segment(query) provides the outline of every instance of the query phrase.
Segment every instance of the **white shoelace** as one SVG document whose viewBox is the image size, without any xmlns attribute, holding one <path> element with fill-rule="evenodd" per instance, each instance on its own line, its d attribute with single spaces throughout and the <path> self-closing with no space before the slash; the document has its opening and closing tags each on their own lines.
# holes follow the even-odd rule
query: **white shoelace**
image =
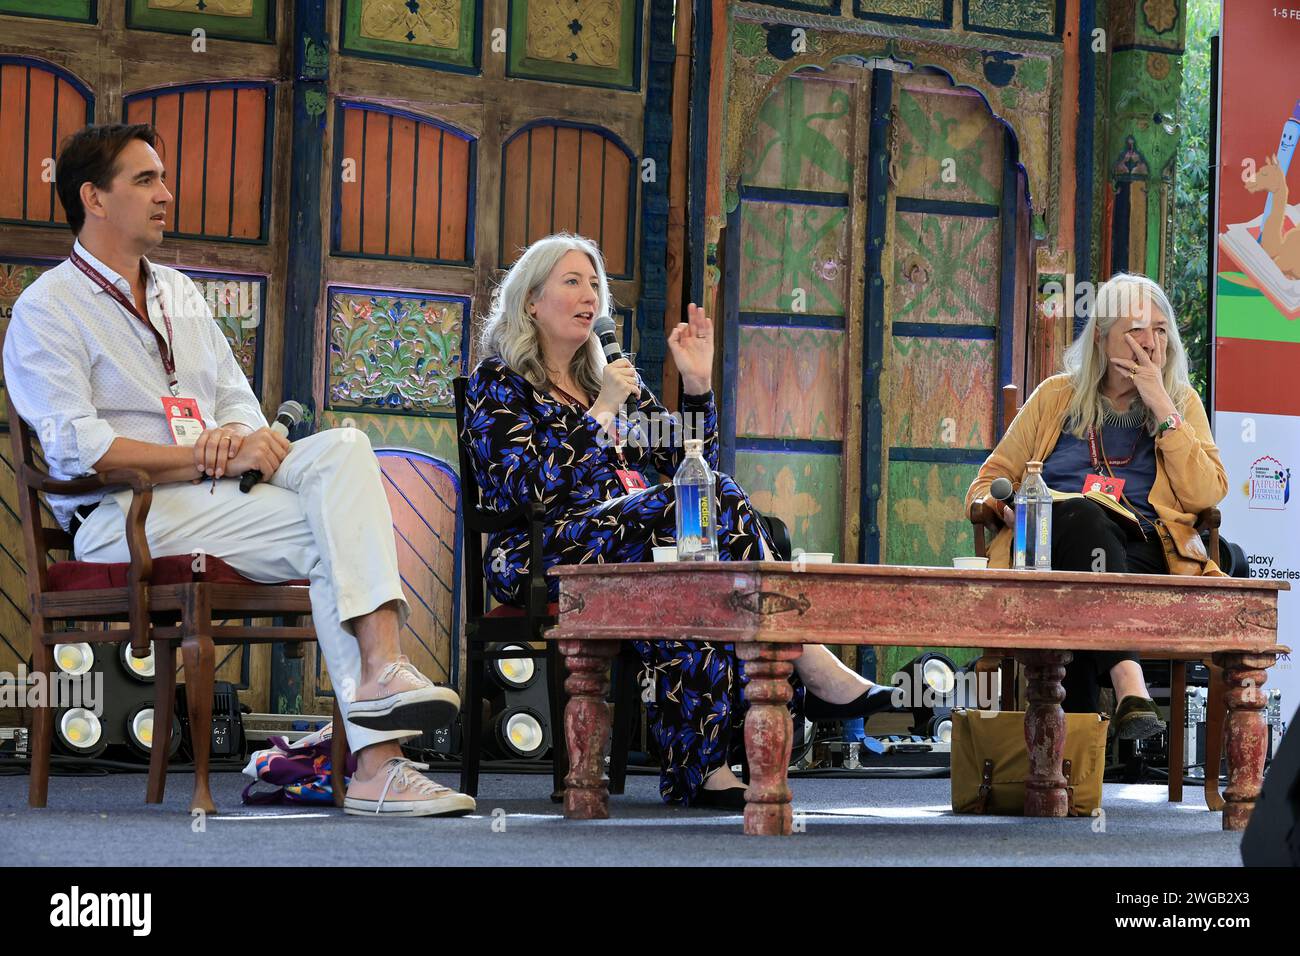
<svg viewBox="0 0 1300 956">
<path fill-rule="evenodd" d="M 414 667 L 407 656 L 402 655 L 387 666 L 378 679 L 378 683 L 382 686 L 386 686 L 400 674 L 417 687 L 432 686 L 432 682 Z"/>
<path fill-rule="evenodd" d="M 390 789 L 400 792 L 412 792 L 422 797 L 431 798 L 448 790 L 425 777 L 421 772 L 429 769 L 429 765 L 414 762 L 405 758 L 395 757 L 386 762 L 387 779 L 374 813 L 380 813 Z"/>
</svg>

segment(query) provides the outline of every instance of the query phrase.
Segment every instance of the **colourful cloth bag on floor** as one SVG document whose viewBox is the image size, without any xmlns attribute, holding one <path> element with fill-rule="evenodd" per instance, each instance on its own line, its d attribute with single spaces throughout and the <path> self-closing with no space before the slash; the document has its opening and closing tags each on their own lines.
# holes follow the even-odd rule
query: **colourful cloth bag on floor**
<svg viewBox="0 0 1300 956">
<path fill-rule="evenodd" d="M 254 779 L 242 793 L 242 802 L 247 805 L 265 805 L 295 803 L 333 805 L 334 799 L 331 777 L 331 755 L 332 723 L 327 725 L 291 744 L 282 737 L 268 737 L 269 748 L 253 752 L 243 773 Z M 355 756 L 350 754 L 345 771 L 345 782 L 356 768 Z M 275 789 L 254 791 L 260 782 L 271 785 Z"/>
</svg>

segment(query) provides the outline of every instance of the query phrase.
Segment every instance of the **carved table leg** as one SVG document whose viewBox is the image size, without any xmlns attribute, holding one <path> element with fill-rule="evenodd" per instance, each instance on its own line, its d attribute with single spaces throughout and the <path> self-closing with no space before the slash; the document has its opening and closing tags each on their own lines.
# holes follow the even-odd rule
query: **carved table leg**
<svg viewBox="0 0 1300 956">
<path fill-rule="evenodd" d="M 1262 786 L 1268 738 L 1268 733 L 1263 712 L 1266 705 L 1265 695 L 1262 689 L 1267 677 L 1266 671 L 1275 661 L 1275 655 L 1232 652 L 1224 652 L 1213 655 L 1214 662 L 1223 668 L 1227 705 L 1227 737 L 1228 785 L 1224 793 L 1223 830 L 1245 830 Z"/>
<path fill-rule="evenodd" d="M 1029 775 L 1025 782 L 1024 816 L 1043 817 L 1064 817 L 1068 815 L 1069 805 L 1065 779 L 1062 772 L 1062 757 L 1066 731 L 1065 716 L 1062 705 L 1065 695 L 1062 683 L 1065 673 L 1065 665 L 1071 661 L 1072 653 L 1068 651 L 1017 651 L 1017 657 L 1025 667 L 1028 705 L 1025 720 L 1025 737 L 1029 760 Z"/>
<path fill-rule="evenodd" d="M 787 835 L 793 831 L 792 795 L 787 778 L 793 738 L 793 722 L 787 706 L 793 692 L 788 680 L 794 668 L 792 662 L 801 655 L 803 646 L 771 643 L 736 643 L 737 657 L 745 662 L 749 680 L 744 693 L 750 707 L 745 718 L 745 744 L 750 773 L 750 783 L 746 793 L 744 832 L 753 835 Z"/>
<path fill-rule="evenodd" d="M 569 698 L 564 713 L 565 737 L 568 750 L 569 772 L 565 779 L 564 812 L 567 819 L 608 819 L 608 779 L 605 775 L 603 761 L 605 743 L 609 739 L 611 722 L 606 700 L 609 683 L 609 665 L 618 650 L 618 642 L 563 640 L 558 643 L 569 673 L 564 686 Z"/>
</svg>

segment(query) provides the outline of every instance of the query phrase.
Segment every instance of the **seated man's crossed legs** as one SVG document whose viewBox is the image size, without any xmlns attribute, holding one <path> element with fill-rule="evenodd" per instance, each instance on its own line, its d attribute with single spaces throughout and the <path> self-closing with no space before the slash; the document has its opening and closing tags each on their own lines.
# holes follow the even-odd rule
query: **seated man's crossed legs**
<svg viewBox="0 0 1300 956">
<path fill-rule="evenodd" d="M 155 488 L 146 527 L 150 549 L 156 555 L 185 554 L 217 556 L 250 579 L 268 584 L 307 577 L 318 642 L 338 697 L 350 746 L 359 764 L 349 785 L 345 807 L 349 813 L 389 815 L 456 815 L 474 810 L 474 799 L 437 785 L 419 773 L 419 766 L 403 758 L 398 741 L 449 722 L 460 708 L 456 691 L 432 684 L 400 652 L 399 633 L 409 612 L 398 571 L 392 520 L 376 457 L 365 434 L 349 427 L 323 431 L 296 442 L 277 472 L 246 494 L 239 491 L 237 475 L 213 482 L 167 484 Z M 127 562 L 124 516 L 130 500 L 130 491 L 111 494 L 83 525 L 76 536 L 77 557 L 88 562 Z"/>
</svg>

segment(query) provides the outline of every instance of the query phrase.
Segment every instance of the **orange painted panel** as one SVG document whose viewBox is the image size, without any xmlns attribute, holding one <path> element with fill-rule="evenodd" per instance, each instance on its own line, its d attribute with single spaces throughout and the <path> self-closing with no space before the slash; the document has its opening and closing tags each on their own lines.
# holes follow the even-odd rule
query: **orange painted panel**
<svg viewBox="0 0 1300 956">
<path fill-rule="evenodd" d="M 439 183 L 444 135 L 443 130 L 422 123 L 418 128 L 419 157 L 416 172 L 415 224 L 416 232 L 414 255 L 420 258 L 430 259 L 437 258 L 438 244 L 438 221 L 442 200 Z"/>
<path fill-rule="evenodd" d="M 26 208 L 24 218 L 33 221 L 53 221 L 54 188 L 51 175 L 42 176 L 46 169 L 45 160 L 53 158 L 55 151 L 53 123 L 54 100 L 56 77 L 50 72 L 34 69 L 30 72 L 30 88 L 28 110 L 27 156 L 25 165 L 26 181 Z"/>
<path fill-rule="evenodd" d="M 360 110 L 347 109 L 340 111 L 343 124 L 342 155 L 335 158 L 334 175 L 341 177 L 339 194 L 341 209 L 340 236 L 340 252 L 355 252 L 360 250 L 360 215 L 361 193 L 360 173 L 363 114 Z"/>
<path fill-rule="evenodd" d="M 26 125 L 27 67 L 13 64 L 0 67 L 0 144 L 23 143 Z M 23 215 L 23 205 L 24 157 L 21 149 L 5 148 L 0 150 L 0 218 L 21 219 Z"/>
<path fill-rule="evenodd" d="M 233 126 L 234 90 L 213 90 L 210 95 L 208 129 L 207 160 L 205 176 L 206 190 L 202 228 L 204 235 L 228 236 L 230 231 L 232 193 Z"/>
<path fill-rule="evenodd" d="M 265 90 L 256 87 L 236 90 L 237 128 L 235 132 L 235 167 L 234 182 L 239 185 L 235 191 L 231 233 L 236 238 L 258 238 L 262 229 L 262 205 L 267 199 L 263 195 L 267 94 Z"/>
<path fill-rule="evenodd" d="M 149 108 L 149 114 L 153 117 L 152 121 L 158 134 L 160 156 L 163 161 L 168 185 L 174 196 L 178 191 L 177 160 L 180 153 L 178 145 L 180 140 L 178 132 L 180 97 L 173 94 L 141 101 L 144 106 Z M 175 231 L 177 206 L 174 200 L 168 208 L 166 227 L 167 231 Z M 147 116 L 140 121 L 149 121 Z"/>
<path fill-rule="evenodd" d="M 181 113 L 180 164 L 179 180 L 173 190 L 176 194 L 178 223 L 176 231 L 189 234 L 199 234 L 202 228 L 205 125 L 207 111 L 205 90 L 193 90 L 182 93 Z"/>
<path fill-rule="evenodd" d="M 554 175 L 555 127 L 536 127 L 523 134 L 531 139 L 528 174 L 529 188 L 527 211 L 527 239 L 529 243 L 551 234 Z"/>
<path fill-rule="evenodd" d="M 130 102 L 127 107 L 127 111 L 126 122 L 134 124 L 137 123 L 146 123 L 150 122 L 151 110 L 151 101 L 146 99 L 137 99 Z"/>
<path fill-rule="evenodd" d="M 527 244 L 525 225 L 525 209 L 527 190 L 527 163 L 528 133 L 514 138 L 506 147 L 504 167 L 502 172 L 504 197 L 502 203 L 502 264 L 507 265 L 515 262 Z"/>
<path fill-rule="evenodd" d="M 740 332 L 740 349 L 736 406 L 740 411 L 736 434 L 750 437 L 837 440 L 844 438 L 843 411 L 843 375 L 844 332 L 833 330 L 763 327 L 741 327 Z"/>
<path fill-rule="evenodd" d="M 383 255 L 387 225 L 387 164 L 389 123 L 391 118 L 387 114 L 366 111 L 364 123 L 364 153 L 359 174 L 362 184 L 362 252 Z"/>
<path fill-rule="evenodd" d="M 86 101 L 82 94 L 66 80 L 58 79 L 58 103 L 59 107 L 58 126 L 56 133 L 56 141 L 61 146 L 65 140 L 85 125 L 86 111 Z M 55 200 L 55 222 L 66 223 L 67 219 L 61 203 Z M 145 120 L 131 120 L 131 122 L 147 122 L 147 115 Z"/>
<path fill-rule="evenodd" d="M 469 143 L 455 135 L 444 133 L 441 215 L 441 223 L 439 241 L 439 259 L 460 260 L 466 258 L 468 210 L 469 166 Z"/>
<path fill-rule="evenodd" d="M 578 187 L 577 230 L 580 235 L 598 241 L 601 230 L 601 220 L 603 208 L 602 191 L 604 180 L 605 148 L 606 140 L 594 131 L 582 130 L 580 140 L 579 163 L 580 172 Z"/>
<path fill-rule="evenodd" d="M 390 158 L 388 254 L 407 257 L 411 254 L 414 186 L 414 149 L 416 130 L 416 122 L 403 118 L 393 118 L 392 145 Z"/>
<path fill-rule="evenodd" d="M 629 158 L 611 142 L 605 142 L 604 202 L 600 246 L 606 260 L 607 271 L 612 274 L 621 274 L 631 271 L 627 259 L 627 240 L 629 215 L 628 200 L 628 188 L 631 166 Z"/>
<path fill-rule="evenodd" d="M 555 210 L 553 231 L 575 232 L 577 228 L 578 173 L 578 156 L 581 130 L 570 128 L 558 128 L 556 136 L 555 195 Z"/>
<path fill-rule="evenodd" d="M 423 672 L 443 681 L 450 679 L 451 659 L 450 627 L 458 626 L 452 619 L 456 565 L 454 552 L 457 494 L 453 479 L 439 467 L 417 458 L 383 453 L 379 458 L 387 499 L 392 513 L 399 571 L 411 613 L 401 634 L 403 650 Z"/>
</svg>

